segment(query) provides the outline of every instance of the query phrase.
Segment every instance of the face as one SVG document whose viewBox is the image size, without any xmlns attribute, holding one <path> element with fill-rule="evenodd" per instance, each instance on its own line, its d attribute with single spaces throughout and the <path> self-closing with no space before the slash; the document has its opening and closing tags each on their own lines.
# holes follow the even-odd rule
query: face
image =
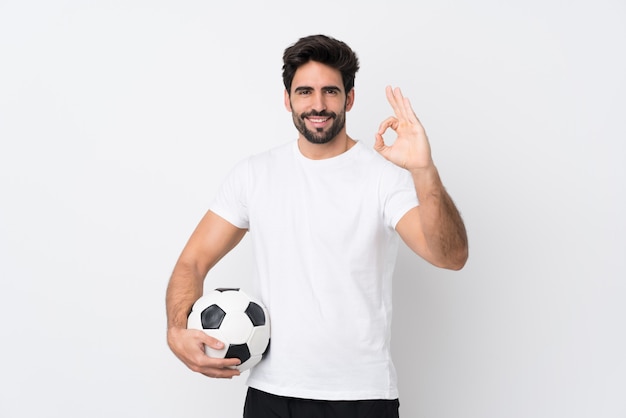
<svg viewBox="0 0 626 418">
<path fill-rule="evenodd" d="M 341 73 L 332 67 L 314 61 L 310 61 L 298 68 L 293 78 L 290 95 L 285 92 L 285 105 L 287 110 L 291 111 L 294 124 L 302 136 L 311 143 L 318 144 L 326 144 L 338 136 L 345 128 L 345 114 L 352 108 L 354 93 L 353 89 L 347 96 L 345 93 Z"/>
</svg>

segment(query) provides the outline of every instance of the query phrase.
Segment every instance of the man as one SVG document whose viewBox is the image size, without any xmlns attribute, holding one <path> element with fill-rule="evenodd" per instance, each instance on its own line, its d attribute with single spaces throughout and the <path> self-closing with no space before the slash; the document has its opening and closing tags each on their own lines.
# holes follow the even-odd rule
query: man
<svg viewBox="0 0 626 418">
<path fill-rule="evenodd" d="M 344 118 L 355 102 L 354 77 L 359 67 L 357 56 L 344 42 L 322 35 L 302 38 L 285 50 L 283 58 L 284 103 L 299 133 L 297 140 L 248 158 L 237 165 L 219 190 L 216 199 L 191 236 L 176 265 L 167 290 L 168 342 L 174 353 L 192 370 L 215 378 L 232 378 L 240 373 L 228 367 L 238 364 L 238 359 L 213 359 L 204 354 L 204 344 L 219 349 L 223 344 L 200 331 L 186 329 L 186 317 L 196 299 L 201 296 L 206 273 L 249 232 L 255 255 L 255 290 L 269 310 L 272 326 L 272 345 L 269 354 L 250 372 L 244 417 L 368 416 L 398 417 L 398 395 L 395 372 L 390 356 L 391 281 L 399 236 L 415 253 L 436 266 L 456 270 L 463 267 L 468 255 L 466 234 L 462 219 L 442 183 L 432 159 L 428 138 L 409 102 L 398 88 L 387 87 L 386 95 L 395 115 L 384 120 L 376 134 L 374 152 L 347 135 Z M 389 128 L 398 134 L 393 146 L 386 145 L 383 136 Z"/>
</svg>

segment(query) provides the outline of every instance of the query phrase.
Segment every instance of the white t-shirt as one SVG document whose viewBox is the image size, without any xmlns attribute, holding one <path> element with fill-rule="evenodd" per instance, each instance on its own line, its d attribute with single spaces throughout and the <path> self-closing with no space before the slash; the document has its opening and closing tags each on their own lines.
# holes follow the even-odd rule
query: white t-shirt
<svg viewBox="0 0 626 418">
<path fill-rule="evenodd" d="M 255 292 L 268 309 L 271 322 L 271 342 L 269 354 L 251 370 L 247 381 L 249 386 L 274 394 L 301 398 L 333 400 L 394 399 L 398 397 L 396 373 L 391 358 L 390 348 L 392 292 L 391 285 L 398 243 L 395 225 L 408 210 L 418 205 L 415 189 L 409 173 L 387 161 L 374 151 L 359 143 L 337 157 L 321 160 L 311 160 L 301 155 L 296 140 L 246 159 L 237 165 L 220 188 L 211 210 L 239 228 L 248 228 L 255 256 Z"/>
</svg>

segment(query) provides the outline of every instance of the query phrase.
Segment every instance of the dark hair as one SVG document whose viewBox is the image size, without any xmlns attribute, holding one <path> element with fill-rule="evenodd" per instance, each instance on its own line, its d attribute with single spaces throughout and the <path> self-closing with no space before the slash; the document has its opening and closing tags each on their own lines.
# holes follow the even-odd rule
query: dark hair
<svg viewBox="0 0 626 418">
<path fill-rule="evenodd" d="M 282 75 L 284 85 L 288 93 L 291 94 L 291 86 L 296 70 L 302 65 L 310 61 L 315 61 L 329 66 L 336 69 L 341 72 L 346 95 L 354 86 L 355 75 L 359 68 L 359 62 L 355 53 L 348 45 L 341 41 L 325 35 L 312 35 L 306 37 L 300 38 L 297 42 L 285 49 L 283 56 L 283 71 Z"/>
</svg>

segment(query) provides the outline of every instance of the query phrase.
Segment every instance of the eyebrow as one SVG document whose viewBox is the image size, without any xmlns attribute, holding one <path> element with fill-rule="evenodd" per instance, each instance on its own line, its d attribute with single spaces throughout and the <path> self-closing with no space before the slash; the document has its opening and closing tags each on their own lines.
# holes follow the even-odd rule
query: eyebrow
<svg viewBox="0 0 626 418">
<path fill-rule="evenodd" d="M 314 90 L 314 88 L 309 86 L 299 86 L 294 89 L 294 92 L 296 92 Z M 341 90 L 338 86 L 334 86 L 330 85 L 332 86 L 325 86 L 319 89 L 322 90 L 331 90 L 341 92 Z"/>
</svg>

